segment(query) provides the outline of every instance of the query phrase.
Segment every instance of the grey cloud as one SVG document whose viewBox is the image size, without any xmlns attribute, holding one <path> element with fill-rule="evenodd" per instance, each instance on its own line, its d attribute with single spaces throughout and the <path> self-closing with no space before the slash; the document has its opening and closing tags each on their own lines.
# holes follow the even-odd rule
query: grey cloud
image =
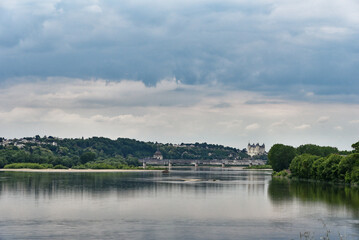
<svg viewBox="0 0 359 240">
<path fill-rule="evenodd" d="M 224 102 L 217 104 L 212 107 L 214 108 L 227 108 L 231 107 L 231 104 Z"/>
<path fill-rule="evenodd" d="M 187 84 L 200 84 L 219 83 L 238 89 L 260 92 L 269 95 L 278 95 L 288 99 L 310 100 L 303 97 L 298 92 L 298 86 L 318 95 L 330 96 L 337 95 L 337 101 L 353 101 L 339 97 L 348 94 L 357 95 L 359 68 L 358 48 L 359 28 L 359 21 L 354 14 L 359 8 L 355 1 L 345 1 L 335 13 L 330 10 L 337 6 L 337 1 L 317 1 L 314 9 L 309 9 L 305 3 L 275 0 L 263 1 L 175 1 L 83 1 L 25 1 L 14 3 L 9 0 L 5 0 L 0 7 L 0 82 L 13 77 L 35 76 L 39 77 L 58 76 L 85 78 L 128 79 L 140 80 L 151 86 L 162 78 L 175 77 Z"/>
<path fill-rule="evenodd" d="M 249 100 L 245 102 L 245 104 L 254 105 L 261 104 L 259 105 L 266 104 L 282 104 L 286 103 L 282 101 L 277 101 L 269 100 L 271 101 L 265 100 Z"/>
<path fill-rule="evenodd" d="M 179 82 L 174 79 L 163 80 L 152 86 L 146 86 L 143 82 L 135 81 L 131 81 L 111 82 L 103 80 L 86 80 L 59 78 L 51 78 L 46 80 L 39 80 L 34 84 L 26 82 L 18 84 L 3 85 L 0 91 L 0 106 L 6 109 L 11 109 L 16 107 L 29 108 L 46 108 L 51 109 L 55 108 L 72 109 L 87 109 L 133 107 L 140 107 L 144 108 L 153 106 L 166 107 L 174 106 L 179 107 L 191 106 L 200 102 L 211 90 L 207 87 L 190 87 Z"/>
</svg>

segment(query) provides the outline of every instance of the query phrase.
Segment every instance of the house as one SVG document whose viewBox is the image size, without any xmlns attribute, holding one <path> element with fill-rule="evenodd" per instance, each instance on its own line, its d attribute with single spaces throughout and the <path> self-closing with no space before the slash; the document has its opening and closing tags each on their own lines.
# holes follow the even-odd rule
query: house
<svg viewBox="0 0 359 240">
<path fill-rule="evenodd" d="M 163 160 L 163 156 L 161 152 L 158 150 L 154 153 L 153 158 L 154 159 Z"/>
</svg>

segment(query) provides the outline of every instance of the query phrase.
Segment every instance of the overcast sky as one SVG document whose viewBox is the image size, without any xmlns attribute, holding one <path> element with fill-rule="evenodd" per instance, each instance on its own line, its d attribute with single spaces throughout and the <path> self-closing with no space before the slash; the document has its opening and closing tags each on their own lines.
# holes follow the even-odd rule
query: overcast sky
<svg viewBox="0 0 359 240">
<path fill-rule="evenodd" d="M 7 138 L 39 135 L 50 135 L 62 137 L 80 137 L 103 136 L 112 138 L 125 137 L 148 141 L 180 143 L 185 142 L 207 142 L 245 148 L 248 142 L 265 143 L 268 147 L 277 142 L 296 146 L 306 143 L 336 146 L 341 149 L 351 149 L 350 145 L 359 139 L 359 2 L 355 0 L 292 0 L 220 0 L 177 1 L 143 0 L 120 1 L 84 0 L 0 0 L 0 135 Z"/>
</svg>

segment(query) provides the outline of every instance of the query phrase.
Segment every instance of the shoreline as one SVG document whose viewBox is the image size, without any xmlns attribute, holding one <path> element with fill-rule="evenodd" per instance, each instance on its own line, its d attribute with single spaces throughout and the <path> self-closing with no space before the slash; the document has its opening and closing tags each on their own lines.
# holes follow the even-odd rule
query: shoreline
<svg viewBox="0 0 359 240">
<path fill-rule="evenodd" d="M 22 168 L 20 169 L 0 169 L 0 172 L 36 172 L 53 173 L 51 172 L 58 173 L 84 173 L 91 173 L 110 172 L 159 172 L 163 170 L 156 170 L 136 169 L 32 169 Z"/>
<path fill-rule="evenodd" d="M 166 169 L 158 169 L 154 170 L 148 169 L 70 169 L 72 168 L 66 169 L 40 169 L 20 168 L 16 169 L 10 168 L 2 168 L 1 167 L 0 172 L 33 172 L 54 173 L 91 173 L 112 172 L 161 172 Z M 239 166 L 241 167 L 235 166 L 229 166 L 221 169 L 234 170 L 240 171 L 243 170 L 249 171 L 247 170 L 254 171 L 252 170 L 259 171 L 272 171 L 272 169 L 245 169 L 245 167 Z M 178 169 L 183 168 L 194 167 L 192 166 L 177 166 Z M 205 167 L 218 167 L 216 166 L 202 166 Z M 222 168 L 219 165 L 218 168 Z"/>
</svg>

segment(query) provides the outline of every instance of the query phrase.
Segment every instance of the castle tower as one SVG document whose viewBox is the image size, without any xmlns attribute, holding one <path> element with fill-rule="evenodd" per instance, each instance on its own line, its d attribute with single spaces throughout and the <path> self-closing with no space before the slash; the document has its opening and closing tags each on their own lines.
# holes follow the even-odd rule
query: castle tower
<svg viewBox="0 0 359 240">
<path fill-rule="evenodd" d="M 259 143 L 255 144 L 252 144 L 248 143 L 247 148 L 247 154 L 251 156 L 252 157 L 256 155 L 260 155 L 265 154 L 265 144 L 259 145 Z"/>
</svg>

